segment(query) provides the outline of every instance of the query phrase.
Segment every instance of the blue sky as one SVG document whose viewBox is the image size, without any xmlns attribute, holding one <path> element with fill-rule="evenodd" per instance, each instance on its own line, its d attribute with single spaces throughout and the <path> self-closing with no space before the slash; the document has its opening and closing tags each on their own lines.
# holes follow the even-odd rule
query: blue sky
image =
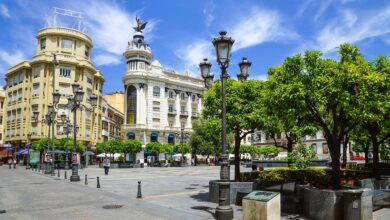
<svg viewBox="0 0 390 220">
<path fill-rule="evenodd" d="M 145 34 L 147 42 L 151 45 L 154 57 L 168 70 L 199 76 L 198 63 L 205 57 L 211 59 L 213 64 L 212 71 L 219 77 L 219 70 L 215 61 L 214 49 L 211 42 L 220 30 L 226 30 L 235 40 L 229 72 L 234 78 L 238 71 L 238 62 L 245 56 L 252 62 L 251 79 L 266 79 L 266 73 L 268 68 L 279 64 L 288 56 L 303 52 L 308 49 L 314 49 L 322 51 L 326 57 L 337 59 L 337 46 L 345 41 L 358 45 L 367 59 L 373 59 L 380 54 L 389 55 L 390 33 L 390 1 L 380 0 L 274 0 L 270 1 L 252 0 L 194 0 L 190 1 L 176 0 L 118 0 L 114 1 L 86 0 L 69 0 L 65 1 L 53 0 L 0 0 L 0 84 L 4 85 L 4 75 L 9 67 L 25 59 L 31 59 L 36 49 L 36 34 L 39 29 L 52 24 L 52 7 L 58 7 L 83 12 L 85 32 L 92 37 L 94 45 L 92 59 L 96 67 L 103 71 L 106 81 L 104 92 L 118 91 L 123 89 L 121 78 L 124 72 L 125 61 L 122 55 L 132 37 L 136 15 L 149 22 Z"/>
</svg>

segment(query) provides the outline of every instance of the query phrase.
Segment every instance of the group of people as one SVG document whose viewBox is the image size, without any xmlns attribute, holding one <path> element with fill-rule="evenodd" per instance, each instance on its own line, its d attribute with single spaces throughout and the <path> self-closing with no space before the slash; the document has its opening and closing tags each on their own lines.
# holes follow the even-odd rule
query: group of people
<svg viewBox="0 0 390 220">
<path fill-rule="evenodd" d="M 16 166 L 17 162 L 16 158 L 11 158 L 11 156 L 8 160 L 9 169 L 11 169 L 13 163 L 13 168 L 16 169 Z"/>
</svg>

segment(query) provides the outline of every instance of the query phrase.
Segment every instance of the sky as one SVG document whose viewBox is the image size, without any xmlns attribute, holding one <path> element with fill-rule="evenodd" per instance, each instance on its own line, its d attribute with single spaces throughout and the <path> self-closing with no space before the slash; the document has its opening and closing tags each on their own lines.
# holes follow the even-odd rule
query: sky
<svg viewBox="0 0 390 220">
<path fill-rule="evenodd" d="M 338 59 L 337 48 L 341 43 L 350 43 L 359 46 L 364 56 L 371 61 L 380 55 L 390 55 L 390 1 L 380 0 L 238 0 L 166 0 L 162 1 L 152 0 L 0 0 L 0 85 L 5 85 L 4 77 L 8 68 L 24 60 L 30 60 L 36 52 L 36 36 L 39 29 L 53 25 L 53 7 L 63 8 L 83 13 L 83 22 L 82 29 L 93 39 L 92 61 L 97 69 L 102 71 L 106 80 L 103 92 L 106 93 L 123 90 L 121 78 L 125 70 L 125 60 L 122 55 L 133 35 L 136 15 L 148 23 L 144 32 L 145 38 L 152 48 L 153 60 L 158 60 L 166 70 L 173 70 L 180 73 L 200 76 L 198 65 L 204 57 L 211 59 L 213 75 L 219 77 L 220 71 L 215 60 L 215 50 L 211 42 L 220 30 L 226 30 L 235 41 L 230 65 L 228 72 L 234 79 L 239 71 L 238 64 L 243 57 L 247 57 L 252 63 L 250 78 L 265 80 L 267 76 L 267 69 L 281 64 L 285 58 L 309 50 L 320 50 L 327 58 Z M 75 22 L 63 16 L 58 19 L 59 23 L 68 26 L 74 26 Z"/>
</svg>

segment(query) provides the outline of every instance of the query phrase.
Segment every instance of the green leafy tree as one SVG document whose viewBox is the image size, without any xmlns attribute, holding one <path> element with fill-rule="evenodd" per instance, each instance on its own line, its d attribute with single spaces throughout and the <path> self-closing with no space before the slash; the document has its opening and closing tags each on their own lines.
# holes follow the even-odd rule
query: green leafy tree
<svg viewBox="0 0 390 220">
<path fill-rule="evenodd" d="M 293 150 L 292 152 L 288 153 L 287 161 L 288 160 L 290 164 L 290 166 L 291 168 L 296 169 L 304 169 L 310 166 L 312 161 L 313 160 L 317 158 L 316 155 L 313 150 L 313 147 L 307 147 L 306 145 L 300 144 L 299 146 L 294 149 Z"/>
<path fill-rule="evenodd" d="M 281 153 L 281 149 L 275 146 L 263 146 L 265 147 L 260 147 L 256 148 L 256 153 L 265 156 L 263 157 L 267 157 L 272 154 L 275 155 L 277 155 L 280 151 Z"/>
<path fill-rule="evenodd" d="M 98 143 L 96 146 L 96 150 L 98 154 L 104 153 L 107 151 L 105 151 L 107 147 L 107 142 L 100 142 L 102 143 Z"/>
<path fill-rule="evenodd" d="M 265 83 L 261 81 L 251 80 L 241 82 L 228 79 L 226 86 L 226 113 L 227 131 L 234 133 L 234 144 L 235 166 L 235 180 L 240 181 L 240 154 L 239 152 L 242 140 L 249 134 L 253 132 L 256 128 L 261 130 L 263 123 L 262 115 L 259 111 L 261 102 L 258 97 L 261 93 Z M 221 86 L 221 82 L 217 81 L 204 95 L 204 109 L 203 115 L 206 119 L 221 120 L 221 105 L 222 101 Z"/>
<path fill-rule="evenodd" d="M 40 151 L 38 152 L 42 153 L 47 150 L 48 146 L 48 139 L 47 137 L 43 137 L 39 139 L 32 142 L 32 146 L 31 146 L 33 150 Z"/>
<path fill-rule="evenodd" d="M 163 144 L 162 144 L 158 142 L 151 142 L 146 145 L 146 150 L 150 153 L 156 154 L 158 161 L 159 159 L 159 155 L 163 150 L 163 146 L 164 148 Z"/>
<path fill-rule="evenodd" d="M 172 154 L 174 147 L 172 144 L 163 144 L 163 145 L 161 149 L 161 153 L 164 153 L 165 155 L 165 159 L 167 159 L 167 154 Z"/>
<path fill-rule="evenodd" d="M 270 69 L 269 74 L 269 80 L 276 95 L 274 97 L 278 99 L 278 103 L 284 103 L 288 110 L 300 110 L 305 109 L 305 119 L 313 123 L 323 131 L 329 148 L 332 161 L 332 173 L 331 177 L 333 187 L 337 189 L 340 188 L 340 180 L 341 176 L 340 163 L 340 149 L 343 136 L 348 133 L 358 124 L 360 120 L 359 116 L 361 113 L 360 107 L 362 98 L 365 94 L 366 77 L 371 72 L 369 63 L 362 58 L 357 48 L 348 44 L 342 44 L 339 49 L 340 59 L 339 61 L 321 58 L 322 54 L 318 51 L 306 51 L 304 56 L 298 55 L 292 57 L 288 57 L 281 66 Z"/>
<path fill-rule="evenodd" d="M 118 153 L 122 152 L 122 141 L 119 139 L 111 139 L 106 142 L 105 151 L 105 153 L 107 153 L 111 155 L 115 155 L 113 154 Z"/>
<path fill-rule="evenodd" d="M 184 154 L 191 153 L 191 146 L 189 144 L 183 143 L 181 144 L 175 145 L 174 147 L 174 151 L 178 153 L 181 153 L 182 154 L 181 158 L 183 164 L 184 162 Z"/>
<path fill-rule="evenodd" d="M 121 143 L 122 144 L 121 149 L 121 153 L 125 154 L 124 155 L 124 159 L 126 160 L 126 155 L 129 154 L 135 154 L 141 151 L 142 149 L 142 143 L 140 141 L 136 140 L 126 139 L 128 140 L 122 140 Z"/>
</svg>

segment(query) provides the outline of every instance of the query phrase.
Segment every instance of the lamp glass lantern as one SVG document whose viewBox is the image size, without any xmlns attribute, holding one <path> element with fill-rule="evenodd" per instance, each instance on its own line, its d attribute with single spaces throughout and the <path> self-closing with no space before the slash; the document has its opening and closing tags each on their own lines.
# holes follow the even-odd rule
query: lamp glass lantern
<svg viewBox="0 0 390 220">
<path fill-rule="evenodd" d="M 48 107 L 48 112 L 50 112 L 50 113 L 54 111 L 54 106 L 51 104 L 49 104 Z"/>
<path fill-rule="evenodd" d="M 54 92 L 53 92 L 52 96 L 53 94 L 53 102 L 54 104 L 58 104 L 60 99 L 61 95 L 58 91 Z"/>
<path fill-rule="evenodd" d="M 63 113 L 59 116 L 61 117 L 61 121 L 66 122 L 67 120 L 67 115 L 64 113 Z"/>
<path fill-rule="evenodd" d="M 78 90 L 75 95 L 75 99 L 77 102 L 81 102 L 83 99 L 84 95 L 84 91 L 80 90 Z"/>
<path fill-rule="evenodd" d="M 39 112 L 37 111 L 33 111 L 33 118 L 36 122 L 38 120 Z"/>
<path fill-rule="evenodd" d="M 251 63 L 247 58 L 243 58 L 241 62 L 239 64 L 240 72 L 237 76 L 240 81 L 245 80 L 248 78 L 251 65 Z"/>
<path fill-rule="evenodd" d="M 92 95 L 90 98 L 90 102 L 93 107 L 96 107 L 97 105 L 97 101 L 98 97 L 96 95 Z"/>
<path fill-rule="evenodd" d="M 72 83 L 72 90 L 75 95 L 76 93 L 79 89 L 79 84 L 77 82 L 73 82 L 75 83 Z"/>
<path fill-rule="evenodd" d="M 205 59 L 204 57 L 203 62 L 202 61 L 199 65 L 199 67 L 201 71 L 201 75 L 204 79 L 205 78 L 210 75 L 211 63 L 207 61 L 209 60 L 206 57 Z"/>
<path fill-rule="evenodd" d="M 216 50 L 217 58 L 218 63 L 222 66 L 227 68 L 230 60 L 231 54 L 231 49 L 234 42 L 234 40 L 230 37 L 227 36 L 227 32 L 225 31 L 221 31 L 219 32 L 220 36 L 216 38 L 214 38 L 212 42 Z"/>
<path fill-rule="evenodd" d="M 51 116 L 49 113 L 45 115 L 45 120 L 47 124 L 50 124 L 51 122 Z"/>
</svg>

